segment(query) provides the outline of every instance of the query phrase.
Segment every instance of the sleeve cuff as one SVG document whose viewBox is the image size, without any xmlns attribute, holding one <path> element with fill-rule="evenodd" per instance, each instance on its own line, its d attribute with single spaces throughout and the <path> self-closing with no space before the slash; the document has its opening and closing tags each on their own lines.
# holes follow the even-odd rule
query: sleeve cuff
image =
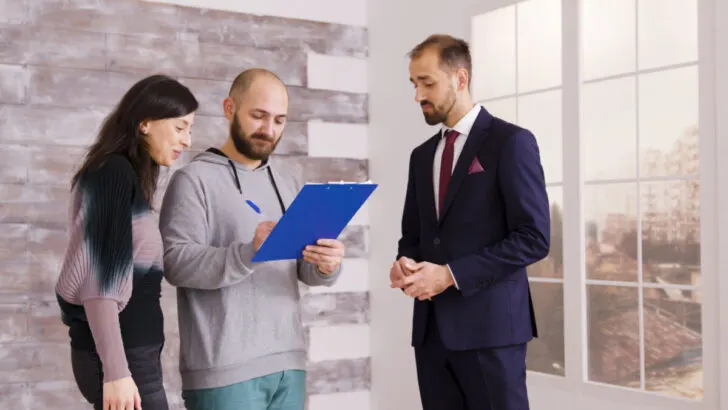
<svg viewBox="0 0 728 410">
<path fill-rule="evenodd" d="M 327 273 L 322 271 L 316 266 L 314 264 L 314 268 L 317 274 L 323 278 L 327 280 L 333 280 L 341 271 L 342 263 L 338 263 L 340 264 L 330 273 Z"/>
<path fill-rule="evenodd" d="M 450 274 L 452 278 L 454 283 L 454 287 L 459 290 L 460 289 L 456 279 L 449 264 L 446 265 Z"/>
</svg>

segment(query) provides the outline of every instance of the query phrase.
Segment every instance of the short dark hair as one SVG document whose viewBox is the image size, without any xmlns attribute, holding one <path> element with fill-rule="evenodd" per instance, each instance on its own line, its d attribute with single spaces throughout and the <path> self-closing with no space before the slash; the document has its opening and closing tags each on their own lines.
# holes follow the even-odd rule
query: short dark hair
<svg viewBox="0 0 728 410">
<path fill-rule="evenodd" d="M 239 97 L 247 91 L 256 78 L 263 76 L 276 79 L 281 85 L 285 85 L 283 81 L 276 74 L 269 70 L 262 68 L 251 68 L 243 71 L 235 77 L 229 91 L 229 96 L 233 98 L 234 100 L 239 101 Z"/>
<path fill-rule="evenodd" d="M 433 34 L 417 45 L 408 53 L 408 57 L 412 59 L 420 57 L 427 49 L 434 49 L 438 52 L 441 64 L 444 67 L 451 70 L 455 70 L 459 68 L 465 68 L 468 73 L 468 83 L 469 85 L 472 77 L 472 62 L 469 44 L 464 40 L 445 34 Z"/>
<path fill-rule="evenodd" d="M 191 91 L 177 80 L 166 75 L 157 74 L 143 78 L 129 88 L 113 110 L 104 120 L 94 142 L 88 150 L 83 163 L 72 178 L 71 188 L 77 184 L 86 171 L 99 168 L 110 154 L 120 154 L 130 161 L 139 178 L 144 197 L 151 205 L 157 187 L 159 167 L 153 160 L 147 150 L 148 145 L 138 126 L 144 121 L 183 117 L 198 110 L 199 103 Z"/>
</svg>

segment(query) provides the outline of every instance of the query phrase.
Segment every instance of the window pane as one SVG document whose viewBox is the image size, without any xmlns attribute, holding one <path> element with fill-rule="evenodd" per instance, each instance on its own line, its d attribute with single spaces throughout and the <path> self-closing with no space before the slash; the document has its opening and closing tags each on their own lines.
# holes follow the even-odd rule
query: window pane
<svg viewBox="0 0 728 410">
<path fill-rule="evenodd" d="M 510 6 L 498 10 L 472 17 L 471 21 L 473 78 L 472 83 L 473 97 L 477 100 L 483 100 L 516 93 L 516 47 L 515 6 Z"/>
<path fill-rule="evenodd" d="M 582 114 L 583 167 L 586 181 L 595 180 L 636 178 L 637 165 L 636 152 L 637 148 L 636 105 L 636 81 L 634 77 L 627 77 L 618 79 L 586 84 L 582 88 Z"/>
<path fill-rule="evenodd" d="M 518 106 L 518 125 L 528 129 L 534 134 L 538 142 L 543 166 L 547 183 L 560 183 L 563 178 L 562 119 L 562 95 L 560 90 L 556 90 L 519 97 Z"/>
<path fill-rule="evenodd" d="M 540 89 L 555 87 L 561 85 L 561 65 L 562 61 L 561 52 L 561 33 L 562 29 L 561 20 L 561 0 L 528 0 L 518 4 L 517 16 L 518 24 L 518 92 L 522 93 Z"/>
<path fill-rule="evenodd" d="M 640 187 L 642 222 L 642 238 L 643 278 L 645 282 L 651 282 L 690 285 L 700 285 L 700 188 L 698 180 L 683 180 L 681 181 L 666 181 L 642 183 Z"/>
<path fill-rule="evenodd" d="M 590 285 L 587 288 L 588 355 L 588 381 L 639 388 L 640 384 L 639 310 L 637 288 Z"/>
<path fill-rule="evenodd" d="M 563 189 L 559 186 L 547 187 L 550 205 L 550 218 L 551 222 L 550 239 L 550 251 L 548 256 L 544 259 L 528 267 L 528 275 L 531 277 L 563 278 Z"/>
<path fill-rule="evenodd" d="M 586 245 L 586 273 L 588 279 L 592 279 L 616 281 L 638 281 L 637 248 L 637 183 L 623 183 L 621 184 L 609 184 L 589 185 L 584 187 L 583 201 L 585 221 Z"/>
<path fill-rule="evenodd" d="M 636 65 L 636 39 L 635 32 L 636 28 L 635 17 L 636 8 L 635 0 L 583 0 L 581 28 L 582 38 L 582 75 L 584 80 L 591 80 L 635 71 Z"/>
<path fill-rule="evenodd" d="M 664 0 L 638 0 L 639 69 L 648 69 L 698 60 L 698 13 L 697 0 L 669 0 L 669 7 Z"/>
<path fill-rule="evenodd" d="M 481 103 L 490 114 L 512 123 L 517 124 L 517 100 L 514 96 L 510 98 L 507 98 L 485 102 Z"/>
<path fill-rule="evenodd" d="M 703 365 L 701 311 L 700 292 L 671 289 L 644 289 L 645 360 L 645 373 L 646 389 L 670 395 L 698 399 L 703 397 Z"/>
<path fill-rule="evenodd" d="M 563 303 L 563 285 L 559 283 L 530 282 L 530 286 L 536 315 L 536 319 L 540 337 L 534 339 L 529 343 L 527 351 L 527 367 L 530 370 L 555 375 L 564 376 L 565 372 L 564 351 L 564 326 Z"/>
<path fill-rule="evenodd" d="M 698 84 L 698 66 L 682 68 L 639 76 L 639 138 L 641 161 L 641 176 L 674 176 L 697 175 L 699 170 L 699 146 L 698 111 L 699 107 Z"/>
</svg>

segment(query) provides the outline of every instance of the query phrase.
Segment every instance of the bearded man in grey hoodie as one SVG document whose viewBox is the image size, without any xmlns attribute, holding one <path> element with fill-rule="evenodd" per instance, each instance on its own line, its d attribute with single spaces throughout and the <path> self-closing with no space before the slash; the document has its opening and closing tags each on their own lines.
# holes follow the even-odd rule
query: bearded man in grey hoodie
<svg viewBox="0 0 728 410">
<path fill-rule="evenodd" d="M 224 114 L 230 123 L 230 134 L 221 149 L 209 148 L 173 174 L 164 197 L 160 218 L 164 247 L 165 279 L 177 288 L 180 343 L 180 368 L 184 401 L 187 410 L 303 410 L 305 400 L 305 368 L 307 355 L 299 307 L 298 280 L 310 286 L 332 286 L 340 274 L 345 245 L 335 239 L 324 239 L 304 250 L 304 259 L 256 263 L 250 262 L 253 256 L 300 189 L 301 183 L 270 157 L 283 133 L 288 109 L 288 95 L 285 84 L 274 74 L 261 68 L 243 71 L 234 81 L 229 96 L 223 103 Z M 262 212 L 258 213 L 245 203 L 252 200 Z"/>
</svg>

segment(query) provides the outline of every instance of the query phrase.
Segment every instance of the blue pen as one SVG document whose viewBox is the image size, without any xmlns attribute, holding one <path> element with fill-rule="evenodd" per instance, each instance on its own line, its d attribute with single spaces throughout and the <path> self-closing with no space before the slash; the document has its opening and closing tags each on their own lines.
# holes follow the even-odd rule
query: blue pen
<svg viewBox="0 0 728 410">
<path fill-rule="evenodd" d="M 246 203 L 258 214 L 262 216 L 263 216 L 263 214 L 261 210 L 254 202 L 250 200 L 246 200 Z"/>
</svg>

